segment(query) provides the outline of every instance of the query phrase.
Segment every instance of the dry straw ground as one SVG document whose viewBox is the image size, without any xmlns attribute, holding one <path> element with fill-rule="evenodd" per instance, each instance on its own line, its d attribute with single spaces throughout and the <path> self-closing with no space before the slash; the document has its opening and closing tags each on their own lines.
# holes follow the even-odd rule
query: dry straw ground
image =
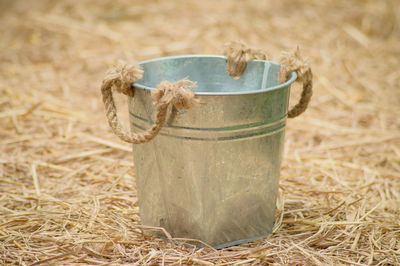
<svg viewBox="0 0 400 266">
<path fill-rule="evenodd" d="M 397 0 L 375 0 L 217 1 L 91 1 L 2 1 L 0 6 L 0 264 L 43 265 L 78 264 L 212 264 L 225 265 L 238 264 L 367 265 L 400 265 L 400 6 Z M 220 54 L 224 42 L 238 39 L 265 50 L 277 61 L 281 51 L 294 48 L 299 45 L 311 61 L 315 75 L 315 95 L 307 112 L 300 117 L 288 121 L 275 232 L 267 239 L 223 250 L 197 249 L 172 240 L 166 242 L 142 233 L 138 211 L 133 163 L 129 146 L 119 141 L 108 128 L 100 98 L 99 86 L 107 68 L 121 58 L 131 62 L 163 56 L 193 53 Z M 292 103 L 297 99 L 299 86 L 293 86 Z M 125 103 L 122 97 L 119 101 L 122 110 Z"/>
</svg>

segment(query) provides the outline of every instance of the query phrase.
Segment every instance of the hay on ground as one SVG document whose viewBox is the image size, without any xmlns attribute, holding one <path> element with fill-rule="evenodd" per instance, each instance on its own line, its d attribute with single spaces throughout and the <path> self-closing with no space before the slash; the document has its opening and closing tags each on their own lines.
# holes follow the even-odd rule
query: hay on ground
<svg viewBox="0 0 400 266">
<path fill-rule="evenodd" d="M 316 0 L 250 1 L 143 1 L 43 1 L 6 1 L 0 2 L 0 264 L 40 265 L 75 264 L 160 264 L 251 265 L 266 264 L 339 265 L 400 265 L 400 88 L 400 6 L 396 0 L 320 1 Z M 99 92 L 100 83 L 108 66 L 120 59 L 132 62 L 163 56 L 194 53 L 205 54 L 221 54 L 224 42 L 242 39 L 251 46 L 264 49 L 277 61 L 281 51 L 300 46 L 304 54 L 309 56 L 314 74 L 315 93 L 308 110 L 298 118 L 288 121 L 275 227 L 272 236 L 251 243 L 216 251 L 209 248 L 197 249 L 191 241 L 174 239 L 165 232 L 167 242 L 146 234 L 140 222 L 131 147 L 119 141 L 108 128 Z M 293 86 L 292 103 L 298 98 L 299 86 Z M 120 111 L 127 104 L 119 98 Z M 127 121 L 127 114 L 122 111 L 120 115 Z"/>
</svg>

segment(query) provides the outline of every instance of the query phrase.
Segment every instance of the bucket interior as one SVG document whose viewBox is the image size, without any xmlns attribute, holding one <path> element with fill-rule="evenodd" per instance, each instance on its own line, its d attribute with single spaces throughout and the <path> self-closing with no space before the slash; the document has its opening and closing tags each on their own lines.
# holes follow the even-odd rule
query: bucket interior
<svg viewBox="0 0 400 266">
<path fill-rule="evenodd" d="M 197 82 L 197 86 L 193 89 L 196 94 L 211 95 L 257 93 L 281 88 L 289 85 L 297 78 L 294 72 L 288 81 L 279 85 L 277 79 L 280 65 L 270 61 L 256 60 L 248 63 L 245 71 L 239 79 L 235 80 L 226 72 L 226 57 L 218 56 L 192 55 L 190 56 L 178 56 L 161 58 L 145 61 L 138 64 L 143 68 L 144 72 L 143 78 L 135 83 L 134 86 L 144 89 L 152 90 L 163 80 L 174 82 L 184 78 Z"/>
</svg>

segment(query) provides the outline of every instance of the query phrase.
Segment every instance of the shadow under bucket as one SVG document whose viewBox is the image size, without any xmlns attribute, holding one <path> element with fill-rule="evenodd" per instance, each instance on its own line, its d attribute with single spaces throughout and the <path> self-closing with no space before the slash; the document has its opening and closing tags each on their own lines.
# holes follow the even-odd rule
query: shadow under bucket
<svg viewBox="0 0 400 266">
<path fill-rule="evenodd" d="M 297 78 L 296 72 L 292 72 L 285 83 L 279 84 L 277 79 L 281 65 L 269 61 L 257 60 L 249 62 L 243 75 L 237 81 L 226 73 L 226 58 L 221 56 L 193 55 L 161 58 L 138 63 L 144 70 L 143 78 L 134 83 L 135 91 L 134 98 L 129 98 L 129 107 L 131 128 L 133 132 L 140 132 L 152 126 L 155 113 L 151 92 L 162 80 L 175 81 L 186 78 L 198 83 L 194 91 L 201 104 L 187 111 L 169 107 L 167 121 L 157 137 L 148 143 L 134 146 L 133 151 L 141 220 L 143 225 L 163 227 L 174 237 L 181 238 L 198 239 L 218 249 L 246 242 L 269 235 L 273 226 L 287 113 L 290 86 Z"/>
</svg>

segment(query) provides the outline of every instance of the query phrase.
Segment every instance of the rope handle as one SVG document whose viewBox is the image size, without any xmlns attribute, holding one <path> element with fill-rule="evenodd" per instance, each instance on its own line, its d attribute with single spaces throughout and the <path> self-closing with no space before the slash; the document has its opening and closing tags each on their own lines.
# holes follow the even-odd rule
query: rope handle
<svg viewBox="0 0 400 266">
<path fill-rule="evenodd" d="M 126 130 L 119 121 L 112 91 L 113 89 L 130 97 L 134 97 L 134 89 L 131 85 L 143 76 L 143 71 L 141 67 L 136 65 L 128 65 L 120 61 L 117 65 L 109 70 L 102 83 L 101 89 L 103 102 L 106 110 L 106 116 L 109 124 L 113 132 L 123 141 L 134 144 L 140 144 L 148 142 L 158 135 L 166 120 L 167 112 L 169 105 L 172 104 L 177 109 L 189 109 L 199 102 L 191 90 L 197 83 L 185 79 L 175 82 L 162 81 L 151 93 L 153 99 L 156 107 L 156 118 L 154 123 L 150 128 L 143 132 L 139 133 L 134 133 Z"/>
<path fill-rule="evenodd" d="M 281 60 L 281 67 L 277 77 L 280 84 L 286 82 L 290 76 L 291 72 L 296 72 L 298 77 L 298 81 L 301 81 L 303 85 L 302 93 L 299 101 L 288 113 L 288 118 L 293 118 L 304 112 L 307 108 L 312 96 L 312 72 L 306 60 L 300 54 L 299 47 L 293 52 L 288 52 L 283 54 Z M 235 79 L 239 79 L 246 68 L 248 62 L 252 60 L 267 60 L 267 57 L 262 50 L 249 48 L 244 44 L 240 42 L 230 42 L 225 47 L 224 55 L 227 57 L 227 62 L 226 71 Z"/>
<path fill-rule="evenodd" d="M 124 141 L 134 144 L 139 144 L 148 142 L 158 135 L 166 120 L 168 107 L 172 104 L 177 110 L 188 109 L 198 104 L 198 100 L 192 90 L 196 83 L 186 79 L 175 82 L 162 81 L 151 93 L 156 109 L 156 118 L 154 123 L 150 128 L 143 132 L 139 133 L 134 133 L 126 130 L 119 121 L 112 91 L 113 89 L 130 97 L 134 97 L 134 90 L 132 84 L 143 77 L 143 71 L 141 67 L 136 65 L 128 65 L 120 61 L 116 66 L 110 69 L 103 81 L 101 88 L 102 96 L 108 122 L 115 135 Z M 306 110 L 312 95 L 312 72 L 306 61 L 301 57 L 299 49 L 293 52 L 284 54 L 281 59 L 282 63 L 278 76 L 279 83 L 285 82 L 289 77 L 291 72 L 295 71 L 298 76 L 298 80 L 303 82 L 303 88 L 300 100 L 288 113 L 288 117 L 291 118 L 298 116 Z M 227 57 L 227 71 L 232 77 L 236 79 L 240 78 L 246 67 L 248 62 L 252 60 L 267 60 L 266 54 L 261 50 L 247 48 L 244 44 L 235 42 L 226 46 L 225 53 Z"/>
</svg>

